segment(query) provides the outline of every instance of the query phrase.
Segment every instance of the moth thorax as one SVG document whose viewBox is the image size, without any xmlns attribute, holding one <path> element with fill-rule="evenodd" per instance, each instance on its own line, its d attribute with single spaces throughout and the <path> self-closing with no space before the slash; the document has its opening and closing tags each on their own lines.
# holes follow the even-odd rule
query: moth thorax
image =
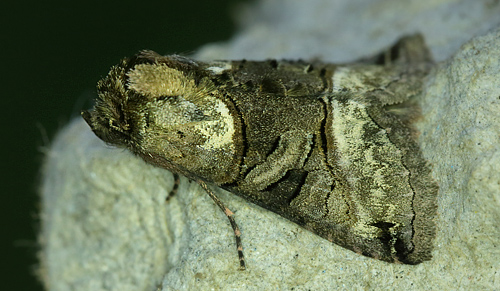
<svg viewBox="0 0 500 291">
<path fill-rule="evenodd" d="M 160 152 L 163 158 L 174 164 L 186 169 L 190 169 L 191 173 L 198 176 L 208 177 L 215 183 L 228 181 L 228 175 L 232 176 L 235 171 L 234 164 L 237 158 L 234 141 L 235 129 L 234 119 L 223 100 L 209 95 L 201 96 L 195 100 L 188 100 L 181 96 L 158 100 L 149 103 L 149 126 L 145 133 L 148 137 L 143 146 L 149 151 Z"/>
</svg>

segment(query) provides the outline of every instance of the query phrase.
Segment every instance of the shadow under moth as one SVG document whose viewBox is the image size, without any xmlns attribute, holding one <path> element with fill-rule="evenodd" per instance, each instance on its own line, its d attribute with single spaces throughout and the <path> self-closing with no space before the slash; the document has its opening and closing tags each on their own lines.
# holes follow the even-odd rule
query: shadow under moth
<svg viewBox="0 0 500 291">
<path fill-rule="evenodd" d="M 235 233 L 241 269 L 245 268 L 240 233 L 231 211 L 224 206 L 207 184 L 216 185 L 280 215 L 332 242 L 360 254 L 389 262 L 417 264 L 430 259 L 435 228 L 437 186 L 416 142 L 417 133 L 410 125 L 419 115 L 418 106 L 411 100 L 422 91 L 422 84 L 432 65 L 430 54 L 421 35 L 402 38 L 391 48 L 373 57 L 347 64 L 294 61 L 225 61 L 201 62 L 177 55 L 163 56 L 151 51 L 143 51 L 131 58 L 122 59 L 98 84 L 98 97 L 93 110 L 81 113 L 97 137 L 110 144 L 127 148 L 147 162 L 198 182 L 228 217 Z"/>
</svg>

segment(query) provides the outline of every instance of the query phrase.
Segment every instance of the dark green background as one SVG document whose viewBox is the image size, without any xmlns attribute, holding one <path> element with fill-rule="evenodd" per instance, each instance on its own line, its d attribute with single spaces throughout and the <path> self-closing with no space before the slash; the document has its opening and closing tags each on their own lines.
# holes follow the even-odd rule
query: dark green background
<svg viewBox="0 0 500 291">
<path fill-rule="evenodd" d="M 95 95 L 95 84 L 120 58 L 132 55 L 142 49 L 149 48 L 162 54 L 175 53 L 189 54 L 205 43 L 227 40 L 233 34 L 234 26 L 230 16 L 230 9 L 240 2 L 227 0 L 208 1 L 196 0 L 168 1 L 138 1 L 38 1 L 17 2 L 14 7 L 8 7 L 4 2 L 0 10 L 0 45 L 2 56 L 0 81 L 2 96 L 0 109 L 2 141 L 2 234 L 2 276 L 6 275 L 0 282 L 2 290 L 41 290 L 41 286 L 32 275 L 36 262 L 37 243 L 36 234 L 39 228 L 38 211 L 39 200 L 37 191 L 43 154 L 41 149 L 48 144 L 44 139 L 45 134 L 51 141 L 58 129 L 62 128 L 72 117 L 78 116 L 81 109 L 90 106 L 90 101 Z"/>
</svg>

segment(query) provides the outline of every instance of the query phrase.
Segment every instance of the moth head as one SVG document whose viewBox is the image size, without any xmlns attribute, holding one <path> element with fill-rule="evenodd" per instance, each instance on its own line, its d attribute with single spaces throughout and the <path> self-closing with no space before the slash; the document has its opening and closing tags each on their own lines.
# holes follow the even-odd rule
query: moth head
<svg viewBox="0 0 500 291">
<path fill-rule="evenodd" d="M 82 116 L 97 136 L 104 141 L 112 145 L 133 147 L 138 144 L 143 137 L 142 132 L 148 125 L 149 115 L 157 113 L 154 107 L 163 100 L 181 98 L 187 95 L 192 99 L 200 99 L 206 91 L 207 86 L 197 86 L 193 77 L 187 76 L 183 71 L 189 72 L 197 64 L 188 59 L 177 56 L 163 57 L 151 51 L 144 51 L 129 59 L 124 59 L 117 65 L 112 67 L 106 77 L 99 81 L 97 86 L 98 96 L 93 110 L 82 112 Z"/>
<path fill-rule="evenodd" d="M 130 118 L 127 113 L 127 108 L 128 95 L 124 84 L 125 68 L 126 60 L 123 60 L 119 65 L 112 67 L 107 76 L 98 82 L 98 97 L 96 101 L 94 109 L 87 111 L 82 111 L 82 116 L 96 135 L 106 143 L 119 146 L 125 146 L 129 143 L 131 134 L 131 127 Z"/>
<path fill-rule="evenodd" d="M 229 162 L 234 153 L 235 120 L 231 114 L 223 92 L 214 85 L 211 71 L 203 69 L 206 64 L 177 56 L 161 56 L 148 50 L 130 59 L 125 59 L 119 64 L 111 69 L 107 76 L 98 82 L 98 96 L 94 109 L 90 111 L 84 111 L 82 115 L 96 135 L 109 144 L 124 146 L 152 163 L 165 168 L 190 168 L 195 175 L 212 172 L 215 164 L 219 167 Z"/>
</svg>

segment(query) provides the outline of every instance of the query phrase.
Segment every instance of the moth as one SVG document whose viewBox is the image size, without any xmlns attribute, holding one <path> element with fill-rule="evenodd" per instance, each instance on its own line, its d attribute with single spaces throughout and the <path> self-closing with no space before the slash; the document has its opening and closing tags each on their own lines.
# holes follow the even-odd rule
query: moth
<svg viewBox="0 0 500 291">
<path fill-rule="evenodd" d="M 422 90 L 422 82 L 432 66 L 430 54 L 421 35 L 401 38 L 395 45 L 374 57 L 347 64 L 295 61 L 225 61 L 203 62 L 176 55 L 162 56 L 152 51 L 143 51 L 118 63 L 98 84 L 98 96 L 93 110 L 82 112 L 83 117 L 97 136 L 108 144 L 127 148 L 148 163 L 185 176 L 201 185 L 228 217 L 235 234 L 241 269 L 245 268 L 240 232 L 231 211 L 225 207 L 208 185 L 218 186 L 276 213 L 336 244 L 360 254 L 387 262 L 415 264 L 431 259 L 432 243 L 435 233 L 436 199 L 438 188 L 416 142 L 417 133 L 410 124 L 419 116 L 418 106 L 413 101 Z"/>
</svg>

